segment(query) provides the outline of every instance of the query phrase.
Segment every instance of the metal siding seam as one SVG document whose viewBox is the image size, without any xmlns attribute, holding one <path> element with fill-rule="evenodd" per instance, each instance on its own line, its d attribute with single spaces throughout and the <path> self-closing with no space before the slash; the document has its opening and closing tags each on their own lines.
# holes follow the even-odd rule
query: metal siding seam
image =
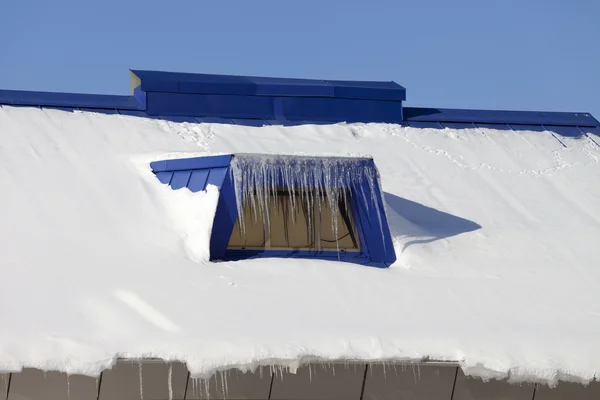
<svg viewBox="0 0 600 400">
<path fill-rule="evenodd" d="M 534 384 L 534 385 L 532 397 L 532 400 L 536 400 L 535 399 L 537 388 L 537 383 Z"/>
<path fill-rule="evenodd" d="M 365 369 L 363 379 L 360 396 L 360 400 L 363 400 L 365 387 L 366 383 L 367 375 L 369 367 L 369 364 L 365 364 Z"/>
<path fill-rule="evenodd" d="M 191 374 L 189 370 L 188 370 L 186 382 L 186 386 L 185 387 L 183 400 L 185 400 L 187 399 L 187 395 L 189 383 L 190 378 Z"/>
<path fill-rule="evenodd" d="M 13 373 L 10 373 L 9 376 L 8 384 L 7 385 L 6 396 L 6 400 L 10 399 L 9 398 L 10 390 L 11 386 L 12 378 Z"/>
<path fill-rule="evenodd" d="M 451 393 L 450 400 L 453 400 L 454 399 L 454 395 L 456 386 L 458 373 L 458 368 L 460 367 L 456 367 L 455 375 L 452 389 Z"/>
<path fill-rule="evenodd" d="M 100 396 L 100 393 L 102 385 L 103 375 L 104 371 L 102 372 L 101 372 L 98 383 L 97 398 L 96 400 L 99 400 Z"/>
<path fill-rule="evenodd" d="M 271 380 L 269 390 L 268 396 L 268 400 L 271 400 L 273 386 L 275 373 L 273 371 L 271 374 Z"/>
</svg>

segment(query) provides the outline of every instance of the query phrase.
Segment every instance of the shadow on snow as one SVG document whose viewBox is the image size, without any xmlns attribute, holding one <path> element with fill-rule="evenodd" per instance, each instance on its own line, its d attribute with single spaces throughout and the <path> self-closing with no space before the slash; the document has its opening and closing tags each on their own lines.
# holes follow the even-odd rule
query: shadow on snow
<svg viewBox="0 0 600 400">
<path fill-rule="evenodd" d="M 403 235 L 426 237 L 426 239 L 417 239 L 411 240 L 404 244 L 402 251 L 411 245 L 429 243 L 441 239 L 450 237 L 480 229 L 480 225 L 472 221 L 446 213 L 430 207 L 425 206 L 416 202 L 405 199 L 390 193 L 384 192 L 385 200 L 388 206 L 399 216 L 412 223 L 413 227 L 394 226 L 396 232 L 391 232 Z M 418 235 L 414 231 L 416 226 L 419 230 Z M 396 231 L 400 228 L 401 232 Z"/>
</svg>

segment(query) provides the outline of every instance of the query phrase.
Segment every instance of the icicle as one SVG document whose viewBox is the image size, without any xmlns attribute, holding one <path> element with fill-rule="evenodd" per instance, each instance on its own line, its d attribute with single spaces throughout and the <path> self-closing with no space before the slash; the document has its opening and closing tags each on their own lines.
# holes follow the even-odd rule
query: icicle
<svg viewBox="0 0 600 400">
<path fill-rule="evenodd" d="M 144 400 L 143 393 L 143 380 L 142 373 L 143 375 L 142 366 L 142 362 L 140 362 L 138 363 L 139 367 L 139 377 L 140 395 L 140 399 L 143 400 Z"/>
<path fill-rule="evenodd" d="M 70 375 L 68 374 L 66 375 L 67 385 L 67 396 L 68 400 L 72 399 L 70 397 Z"/>
<path fill-rule="evenodd" d="M 204 379 L 200 381 L 202 386 L 202 382 L 204 385 L 204 393 L 206 398 L 209 399 L 210 397 L 210 378 L 206 379 Z M 215 378 L 216 380 L 216 376 L 215 374 Z"/>
<path fill-rule="evenodd" d="M 219 372 L 219 373 L 221 381 L 221 392 L 226 398 L 226 389 L 224 372 L 222 371 Z M 217 377 L 215 373 L 215 380 L 217 380 Z"/>
<path fill-rule="evenodd" d="M 361 197 L 368 211 L 371 201 L 377 211 L 381 233 L 383 238 L 383 227 L 377 193 L 380 189 L 379 175 L 375 166 L 357 158 L 288 156 L 250 154 L 236 154 L 232 161 L 230 172 L 234 184 L 235 194 L 241 230 L 245 236 L 244 208 L 249 208 L 254 219 L 262 218 L 268 235 L 270 228 L 271 208 L 272 204 L 278 205 L 279 187 L 287 191 L 289 206 L 282 209 L 291 211 L 292 221 L 295 222 L 298 200 L 302 202 L 302 206 L 307 208 L 306 216 L 309 232 L 313 232 L 315 209 L 321 212 L 324 200 L 331 211 L 331 229 L 336 239 L 336 247 L 339 253 L 339 228 L 338 213 L 341 201 L 348 210 L 348 190 Z M 365 193 L 365 179 L 367 183 L 370 196 Z"/>
<path fill-rule="evenodd" d="M 173 364 L 171 363 L 169 364 L 168 375 L 168 386 L 169 400 L 173 400 L 173 393 L 172 380 Z"/>
</svg>

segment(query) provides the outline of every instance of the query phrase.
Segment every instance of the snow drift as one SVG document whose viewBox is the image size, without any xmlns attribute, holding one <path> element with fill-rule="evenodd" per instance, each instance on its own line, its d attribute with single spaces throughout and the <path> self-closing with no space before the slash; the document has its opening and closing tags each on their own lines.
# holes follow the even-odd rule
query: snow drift
<svg viewBox="0 0 600 400">
<path fill-rule="evenodd" d="M 205 375 L 232 367 L 247 368 L 275 364 L 294 366 L 308 360 L 407 360 L 428 359 L 459 362 L 467 374 L 554 383 L 559 379 L 589 382 L 600 370 L 600 279 L 598 238 L 600 231 L 600 147 L 588 137 L 556 139 L 550 132 L 514 132 L 483 129 L 431 130 L 380 124 L 365 124 L 258 128 L 226 125 L 178 123 L 126 116 L 3 106 L 0 110 L 0 179 L 3 189 L 0 200 L 1 286 L 0 370 L 13 371 L 25 366 L 97 375 L 119 357 L 155 357 L 186 362 L 193 375 Z M 207 263 L 209 234 L 218 195 L 216 187 L 195 195 L 163 186 L 150 173 L 150 160 L 232 152 L 303 154 L 371 154 L 379 169 L 398 261 L 387 270 L 329 261 L 267 259 L 226 263 Z"/>
</svg>

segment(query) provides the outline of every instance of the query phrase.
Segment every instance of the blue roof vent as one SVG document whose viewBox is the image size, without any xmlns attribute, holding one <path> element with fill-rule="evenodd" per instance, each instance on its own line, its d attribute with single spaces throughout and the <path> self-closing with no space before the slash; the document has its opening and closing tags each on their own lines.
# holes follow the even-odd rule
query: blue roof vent
<svg viewBox="0 0 600 400">
<path fill-rule="evenodd" d="M 327 122 L 379 122 L 402 123 L 402 103 L 406 98 L 406 89 L 393 82 L 337 81 L 217 75 L 131 70 L 131 84 L 132 94 L 145 106 L 148 115 L 211 117 L 292 121 Z"/>
<path fill-rule="evenodd" d="M 331 260 L 340 260 L 383 267 L 389 266 L 396 258 L 385 212 L 378 172 L 372 158 L 319 157 L 248 154 L 235 154 L 153 162 L 151 166 L 158 179 L 176 190 L 185 187 L 194 192 L 204 190 L 209 183 L 221 188 L 211 236 L 210 251 L 212 260 L 235 260 L 260 257 L 317 258 Z"/>
</svg>

